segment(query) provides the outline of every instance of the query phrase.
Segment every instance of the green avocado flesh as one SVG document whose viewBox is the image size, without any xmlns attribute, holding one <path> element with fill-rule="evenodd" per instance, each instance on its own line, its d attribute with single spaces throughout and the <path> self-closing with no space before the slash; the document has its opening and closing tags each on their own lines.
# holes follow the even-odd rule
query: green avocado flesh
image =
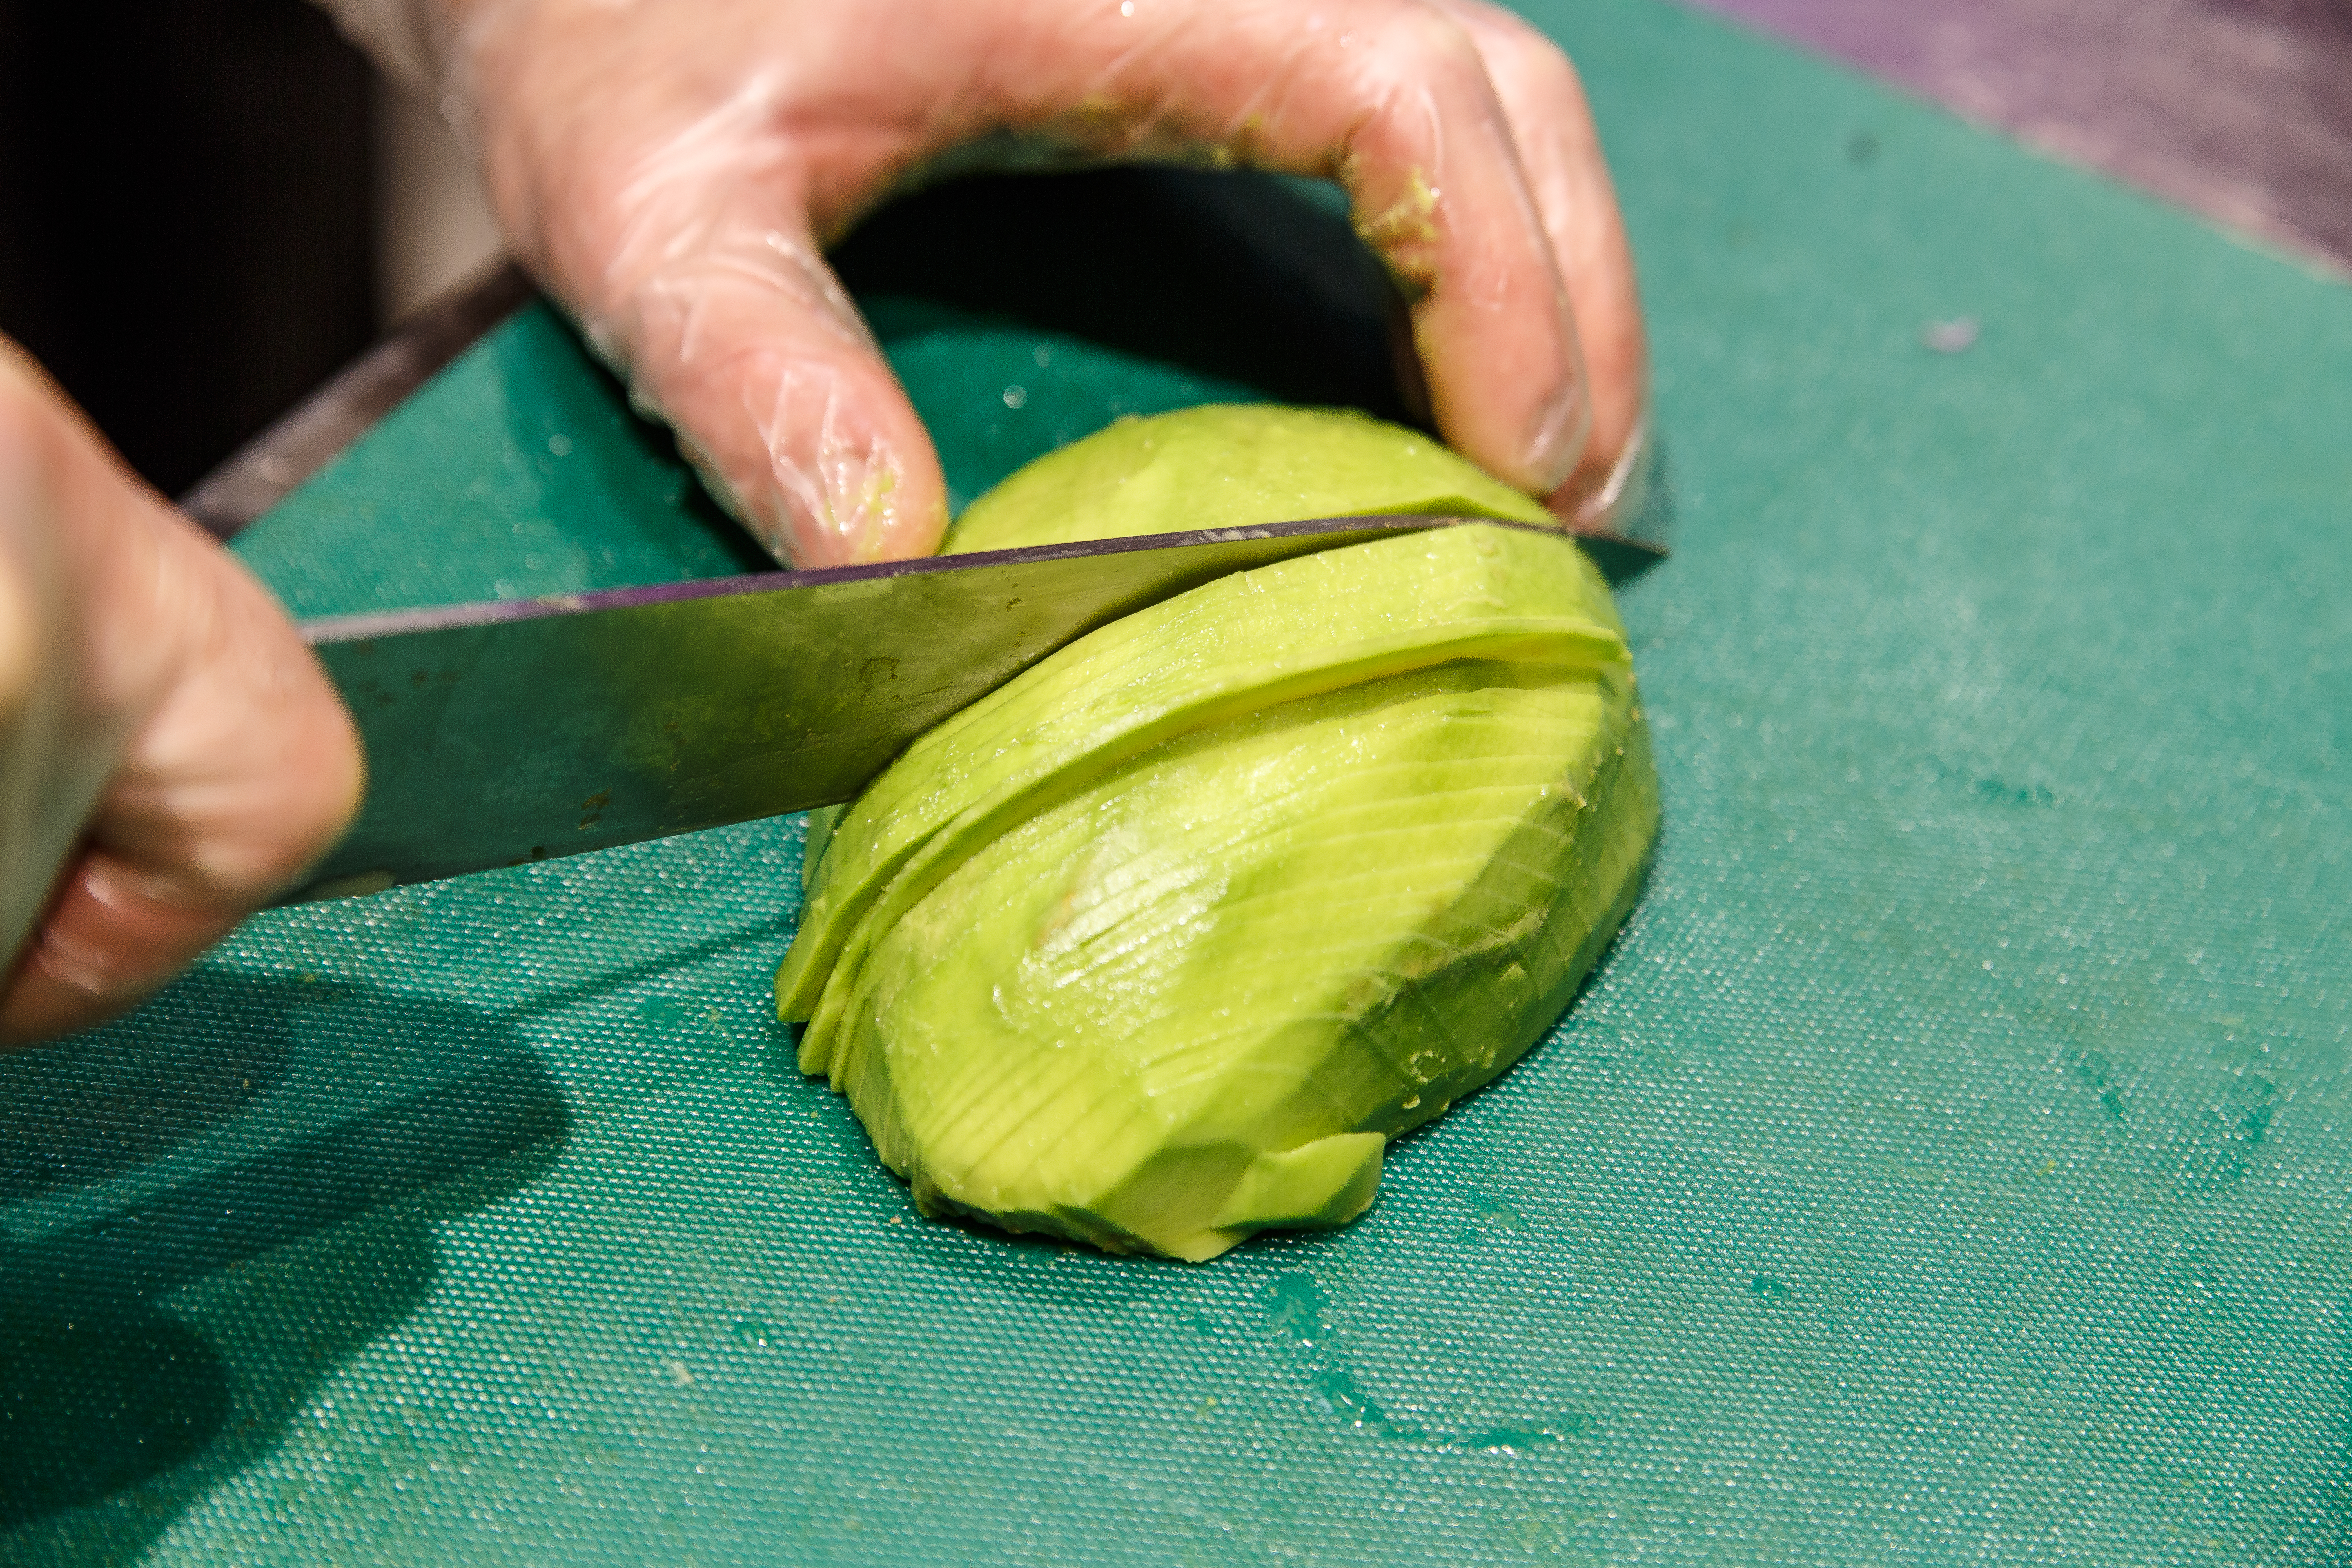
<svg viewBox="0 0 2352 1568">
<path fill-rule="evenodd" d="M 1128 416 L 1103 431 L 1036 459 L 975 500 L 957 521 L 943 550 L 952 553 L 1327 517 L 1404 513 L 1490 516 L 1550 528 L 1557 523 L 1538 502 L 1502 483 L 1432 438 L 1354 412 L 1265 405 L 1205 405 L 1149 418 Z"/>
<path fill-rule="evenodd" d="M 1622 628 L 1599 573 L 1562 535 L 1471 524 L 1328 551 L 1218 580 L 1085 637 L 924 735 L 813 839 L 803 924 L 776 983 L 782 1016 L 805 1021 L 799 1063 L 844 1093 L 923 1211 L 1202 1261 L 1260 1228 L 1343 1225 L 1373 1200 L 1384 1143 L 1504 1070 L 1551 1025 L 1628 909 L 1656 827 L 1656 785 Z M 971 508 L 953 546 L 982 549 L 1203 525 L 1181 501 L 1183 468 L 1221 525 L 1399 510 L 1535 510 L 1425 438 L 1348 414 L 1217 407 L 1122 423 L 1031 465 Z"/>
</svg>

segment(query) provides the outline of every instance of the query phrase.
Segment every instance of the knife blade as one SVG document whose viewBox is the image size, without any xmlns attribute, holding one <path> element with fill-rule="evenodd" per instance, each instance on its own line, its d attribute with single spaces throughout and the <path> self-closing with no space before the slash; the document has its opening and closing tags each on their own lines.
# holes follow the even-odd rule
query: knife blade
<svg viewBox="0 0 2352 1568">
<path fill-rule="evenodd" d="M 346 896 L 786 813 L 850 798 L 914 737 L 1087 631 L 1223 574 L 1386 535 L 1487 520 L 1392 514 L 1226 529 L 311 620 L 302 629 L 357 721 L 369 766 L 367 794 L 355 826 L 287 902 Z"/>
</svg>

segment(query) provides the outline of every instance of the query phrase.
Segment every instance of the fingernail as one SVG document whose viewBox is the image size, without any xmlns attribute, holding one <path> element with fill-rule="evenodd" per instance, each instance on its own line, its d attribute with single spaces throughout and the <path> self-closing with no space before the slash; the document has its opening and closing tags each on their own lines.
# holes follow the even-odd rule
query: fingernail
<svg viewBox="0 0 2352 1568">
<path fill-rule="evenodd" d="M 1575 471 L 1590 436 L 1592 420 L 1591 405 L 1580 378 L 1569 377 L 1561 381 L 1536 416 L 1523 450 L 1522 465 L 1536 493 L 1549 495 L 1566 483 Z"/>
<path fill-rule="evenodd" d="M 1609 469 L 1579 493 L 1568 494 L 1566 519 L 1573 529 L 1581 531 L 1622 532 L 1626 522 L 1641 511 L 1646 494 L 1651 469 L 1648 414 L 1646 410 L 1639 418 Z"/>
</svg>

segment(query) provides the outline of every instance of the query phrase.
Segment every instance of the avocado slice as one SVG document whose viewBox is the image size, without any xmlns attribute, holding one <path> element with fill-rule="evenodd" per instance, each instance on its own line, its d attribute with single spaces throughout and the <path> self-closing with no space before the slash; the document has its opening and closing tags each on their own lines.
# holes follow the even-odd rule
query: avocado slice
<svg viewBox="0 0 2352 1568">
<path fill-rule="evenodd" d="M 972 502 L 951 530 L 942 552 L 953 553 L 1317 518 L 1401 513 L 1486 516 L 1554 529 L 1558 523 L 1538 501 L 1499 481 L 1433 438 L 1352 411 L 1245 405 L 1207 405 L 1154 416 L 1126 416 L 1099 433 L 1036 458 Z"/>
<path fill-rule="evenodd" d="M 1384 1143 L 1508 1067 L 1551 1024 L 1626 911 L 1655 829 L 1656 788 L 1622 631 L 1599 574 L 1561 535 L 1475 525 L 1379 540 L 1224 578 L 1092 633 L 921 737 L 854 803 L 824 822 L 798 935 L 777 980 L 782 1016 L 804 1020 L 800 1065 L 847 1094 L 886 1163 L 910 1181 L 920 1207 L 1130 1250 L 1205 1260 L 1259 1228 L 1345 1224 L 1373 1200 Z M 1493 482 L 1419 436 L 1317 411 L 1212 409 L 1123 423 L 1032 465 L 972 507 L 986 547 L 1181 526 L 1160 475 L 1172 449 L 1206 476 L 1225 523 L 1465 504 Z M 1272 426 L 1282 440 L 1220 447 L 1217 433 Z M 1342 461 L 1311 462 L 1326 436 Z"/>
</svg>

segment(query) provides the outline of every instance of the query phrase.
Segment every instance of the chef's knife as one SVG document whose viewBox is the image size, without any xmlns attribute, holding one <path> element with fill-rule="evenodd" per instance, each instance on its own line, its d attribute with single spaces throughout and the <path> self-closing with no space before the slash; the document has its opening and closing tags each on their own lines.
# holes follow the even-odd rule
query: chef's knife
<svg viewBox="0 0 2352 1568">
<path fill-rule="evenodd" d="M 358 823 L 294 899 L 344 896 L 766 816 L 848 799 L 914 737 L 1085 632 L 1223 574 L 1376 537 L 1484 520 L 1404 515 L 1315 521 L 1151 536 L 314 620 L 302 628 L 359 723 L 370 776 Z"/>
</svg>

